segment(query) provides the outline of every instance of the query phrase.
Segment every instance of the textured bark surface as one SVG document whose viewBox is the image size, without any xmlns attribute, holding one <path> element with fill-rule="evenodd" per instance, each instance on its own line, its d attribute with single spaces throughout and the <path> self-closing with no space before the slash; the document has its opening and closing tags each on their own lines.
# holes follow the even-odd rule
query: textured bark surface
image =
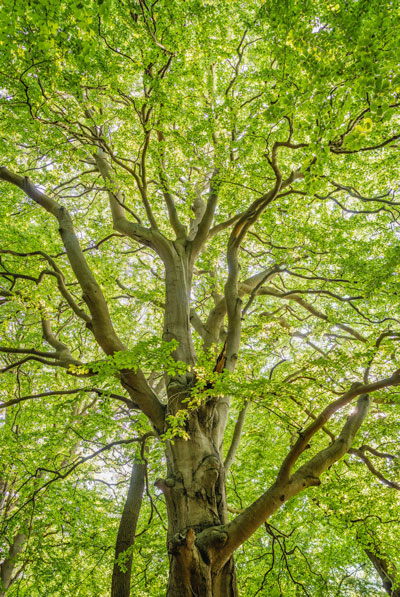
<svg viewBox="0 0 400 597">
<path fill-rule="evenodd" d="M 226 507 L 224 467 L 218 450 L 212 441 L 212 421 L 202 421 L 200 416 L 192 416 L 188 425 L 189 441 L 177 440 L 167 448 L 168 470 L 168 477 L 158 484 L 165 494 L 168 514 L 168 549 L 170 564 L 170 572 L 167 596 L 232 597 L 237 595 L 236 580 L 233 559 L 231 557 L 219 571 L 213 568 L 213 549 L 203 548 L 196 537 L 205 530 L 221 526 L 227 524 L 227 512 Z"/>
</svg>

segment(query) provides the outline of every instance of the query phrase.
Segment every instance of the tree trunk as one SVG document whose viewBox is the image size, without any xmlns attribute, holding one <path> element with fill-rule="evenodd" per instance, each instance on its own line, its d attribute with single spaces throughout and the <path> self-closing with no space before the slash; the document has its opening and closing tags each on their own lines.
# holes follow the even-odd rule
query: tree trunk
<svg viewBox="0 0 400 597">
<path fill-rule="evenodd" d="M 166 341 L 176 340 L 178 344 L 176 351 L 173 353 L 175 358 L 191 365 L 195 362 L 195 353 L 192 340 L 190 317 L 190 295 L 192 279 L 192 273 L 189 268 L 188 261 L 188 256 L 185 247 L 178 243 L 173 243 L 170 259 L 165 264 L 165 288 L 166 292 L 163 339 Z"/>
<path fill-rule="evenodd" d="M 218 416 L 216 408 L 216 400 L 209 397 L 201 400 L 199 406 L 188 408 L 196 373 L 189 370 L 183 375 L 175 375 L 166 379 L 168 399 L 167 415 L 173 416 L 182 409 L 187 411 L 187 419 L 184 430 L 189 439 L 178 437 L 166 444 L 167 478 L 156 483 L 165 495 L 168 517 L 168 549 L 170 566 L 167 597 L 236 597 L 237 593 L 234 563 L 231 557 L 219 571 L 213 567 L 213 548 L 203 548 L 195 538 L 205 529 L 226 524 L 227 520 L 224 467 L 220 447 L 217 443 Z M 196 361 L 190 326 L 190 304 L 191 272 L 188 253 L 184 245 L 176 242 L 169 261 L 165 263 L 166 281 L 166 298 L 164 328 L 164 341 L 174 339 L 179 343 L 173 357 L 184 362 L 191 367 Z"/>
<path fill-rule="evenodd" d="M 144 487 L 145 471 L 145 464 L 139 461 L 135 461 L 132 468 L 130 484 L 119 527 L 116 544 L 115 553 L 115 560 L 112 578 L 111 597 L 130 597 L 130 588 L 132 561 L 132 551 L 128 551 L 122 567 L 120 565 L 117 560 L 120 554 L 130 549 L 133 545 L 135 537 L 135 533 L 141 505 Z"/>
<path fill-rule="evenodd" d="M 213 570 L 212 551 L 203 549 L 196 541 L 197 535 L 205 529 L 226 524 L 227 517 L 224 468 L 220 453 L 212 441 L 212 409 L 204 405 L 191 414 L 186 430 L 190 436 L 190 440 L 176 439 L 167 446 L 168 477 L 158 483 L 165 495 L 168 514 L 168 550 L 170 562 L 170 570 L 167 597 L 237 597 L 236 579 L 233 558 L 229 560 L 221 570 Z"/>
<path fill-rule="evenodd" d="M 17 557 L 21 552 L 23 548 L 24 544 L 26 540 L 26 535 L 22 533 L 17 533 L 14 538 L 9 550 L 8 556 L 5 559 L 0 565 L 0 577 L 1 581 L 0 588 L 0 597 L 4 597 L 8 589 L 12 583 L 12 576 L 14 572 Z"/>
<path fill-rule="evenodd" d="M 393 566 L 390 567 L 387 560 L 380 552 L 376 545 L 371 545 L 372 550 L 365 547 L 365 552 L 379 575 L 382 581 L 383 586 L 386 592 L 392 597 L 400 597 L 400 587 L 396 577 L 396 568 Z"/>
</svg>

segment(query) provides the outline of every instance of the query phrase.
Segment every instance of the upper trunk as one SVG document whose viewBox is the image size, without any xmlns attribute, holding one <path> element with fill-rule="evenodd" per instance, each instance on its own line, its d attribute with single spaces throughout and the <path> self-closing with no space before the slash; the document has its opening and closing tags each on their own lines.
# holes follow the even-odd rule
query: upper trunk
<svg viewBox="0 0 400 597">
<path fill-rule="evenodd" d="M 186 249 L 181 243 L 173 242 L 171 250 L 170 257 L 165 264 L 165 289 L 166 294 L 163 337 L 165 341 L 177 340 L 178 344 L 173 356 L 178 360 L 185 362 L 189 365 L 193 365 L 195 361 L 195 356 L 190 325 L 190 297 L 192 278 L 192 272 L 189 267 L 188 262 L 188 257 Z"/>
</svg>

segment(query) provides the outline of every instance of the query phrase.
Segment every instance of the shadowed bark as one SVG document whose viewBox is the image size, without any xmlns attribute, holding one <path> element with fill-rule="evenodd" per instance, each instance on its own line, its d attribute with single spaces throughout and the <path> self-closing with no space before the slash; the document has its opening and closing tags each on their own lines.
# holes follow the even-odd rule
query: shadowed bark
<svg viewBox="0 0 400 597">
<path fill-rule="evenodd" d="M 115 550 L 115 560 L 112 578 L 111 597 L 130 597 L 130 588 L 132 564 L 132 548 L 135 538 L 135 534 L 143 496 L 145 477 L 145 464 L 137 460 L 133 464 L 128 492 L 121 518 L 118 532 Z M 118 563 L 118 557 L 126 551 L 126 559 L 125 557 L 122 564 Z"/>
<path fill-rule="evenodd" d="M 12 583 L 13 578 L 12 578 L 15 567 L 17 557 L 23 549 L 24 544 L 26 539 L 26 535 L 22 533 L 17 533 L 14 538 L 12 543 L 10 547 L 8 555 L 0 565 L 0 576 L 1 580 L 0 593 L 0 597 L 4 597 L 8 589 Z"/>
<path fill-rule="evenodd" d="M 382 554 L 376 545 L 371 545 L 369 549 L 365 547 L 365 552 L 382 580 L 383 587 L 390 597 L 400 597 L 400 580 L 398 577 L 396 568 L 393 565 L 391 566 L 384 554 Z"/>
</svg>

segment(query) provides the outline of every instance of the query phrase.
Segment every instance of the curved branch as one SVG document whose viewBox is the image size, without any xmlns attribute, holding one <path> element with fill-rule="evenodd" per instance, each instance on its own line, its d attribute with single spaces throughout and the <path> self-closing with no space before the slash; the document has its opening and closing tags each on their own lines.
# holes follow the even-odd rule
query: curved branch
<svg viewBox="0 0 400 597">
<path fill-rule="evenodd" d="M 260 295 L 267 295 L 294 301 L 297 303 L 313 315 L 325 321 L 329 321 L 328 315 L 320 311 L 312 305 L 296 294 L 278 292 L 278 291 L 271 287 L 263 287 L 258 291 Z M 361 333 L 346 324 L 334 323 L 335 326 L 347 332 L 360 341 L 365 343 L 367 340 Z"/>
<path fill-rule="evenodd" d="M 67 289 L 65 283 L 65 278 L 60 269 L 57 265 L 53 258 L 43 251 L 23 252 L 18 252 L 11 250 L 0 250 L 0 253 L 21 257 L 40 256 L 47 260 L 54 271 L 44 270 L 41 275 L 44 274 L 54 275 L 57 280 L 57 285 L 61 295 L 62 295 L 75 314 L 87 323 L 91 323 L 91 317 L 82 309 L 78 305 L 71 294 Z"/>
<path fill-rule="evenodd" d="M 220 329 L 227 312 L 227 305 L 226 298 L 224 295 L 217 303 L 213 309 L 209 313 L 205 326 L 207 336 L 205 339 L 205 349 L 210 348 L 212 344 L 218 342 L 220 333 Z M 262 284 L 271 279 L 280 271 L 280 265 L 277 264 L 256 274 L 239 283 L 238 290 L 238 299 L 242 298 L 246 294 L 250 294 Z M 261 292 L 257 289 L 257 293 Z"/>
<path fill-rule="evenodd" d="M 198 536 L 198 545 L 209 553 L 211 559 L 214 572 L 220 571 L 233 552 L 251 536 L 266 520 L 288 500 L 309 487 L 320 484 L 319 476 L 341 458 L 349 450 L 356 434 L 366 417 L 369 409 L 370 400 L 368 395 L 362 395 L 358 400 L 357 405 L 346 421 L 338 438 L 329 446 L 318 453 L 296 471 L 292 477 L 285 480 L 277 478 L 276 482 L 261 496 L 227 525 L 206 530 Z"/>
<path fill-rule="evenodd" d="M 148 432 L 141 437 L 137 437 L 129 439 L 116 440 L 105 445 L 87 456 L 78 458 L 73 464 L 69 466 L 65 472 L 61 472 L 60 470 L 52 470 L 40 468 L 36 470 L 35 476 L 38 476 L 43 470 L 54 475 L 55 476 L 47 481 L 33 492 L 32 496 L 25 501 L 5 522 L 9 522 L 11 520 L 25 507 L 35 500 L 36 496 L 46 489 L 51 484 L 60 479 L 64 479 L 70 475 L 73 471 L 81 465 L 95 458 L 100 454 L 111 449 L 116 446 L 123 445 L 128 445 L 137 442 L 143 442 L 148 437 L 154 436 L 154 432 Z"/>
<path fill-rule="evenodd" d="M 389 487 L 400 491 L 400 484 L 396 482 L 386 479 L 386 477 L 376 469 L 370 460 L 365 454 L 362 447 L 357 449 L 352 447 L 348 452 L 356 456 L 363 461 L 371 473 L 375 476 L 383 483 Z M 370 449 L 372 453 L 377 454 L 375 450 Z M 365 446 L 364 449 L 368 449 Z M 392 458 L 394 456 L 389 456 Z"/>
<path fill-rule="evenodd" d="M 126 397 L 115 393 L 110 393 L 106 390 L 103 390 L 99 388 L 76 388 L 78 389 L 49 391 L 31 395 L 24 396 L 10 400 L 0 404 L 0 409 L 6 408 L 13 405 L 27 400 L 58 395 L 69 395 L 82 392 L 89 393 L 94 393 L 100 396 L 105 395 L 117 400 L 124 402 L 130 409 L 139 409 L 138 405 L 137 405 Z"/>
<path fill-rule="evenodd" d="M 375 391 L 400 384 L 400 370 L 398 370 L 390 377 L 374 382 L 366 384 L 359 382 L 353 383 L 350 389 L 336 400 L 330 403 L 310 425 L 300 434 L 298 439 L 292 448 L 289 452 L 282 465 L 278 475 L 278 480 L 287 480 L 295 463 L 306 448 L 312 438 L 327 422 L 334 414 L 352 401 L 356 397 L 363 394 L 368 394 Z"/>
<path fill-rule="evenodd" d="M 352 154 L 366 151 L 370 151 L 382 148 L 396 140 L 400 139 L 400 135 L 395 135 L 391 137 L 378 144 L 373 146 L 369 146 L 365 147 L 355 150 L 344 149 L 334 144 L 330 144 L 329 148 L 332 153 L 341 154 Z"/>
<path fill-rule="evenodd" d="M 32 349 L 26 348 L 19 348 L 0 346 L 0 352 L 10 354 L 24 354 L 38 356 L 54 358 L 58 357 L 56 352 L 50 352 L 40 351 L 33 348 Z"/>
</svg>

